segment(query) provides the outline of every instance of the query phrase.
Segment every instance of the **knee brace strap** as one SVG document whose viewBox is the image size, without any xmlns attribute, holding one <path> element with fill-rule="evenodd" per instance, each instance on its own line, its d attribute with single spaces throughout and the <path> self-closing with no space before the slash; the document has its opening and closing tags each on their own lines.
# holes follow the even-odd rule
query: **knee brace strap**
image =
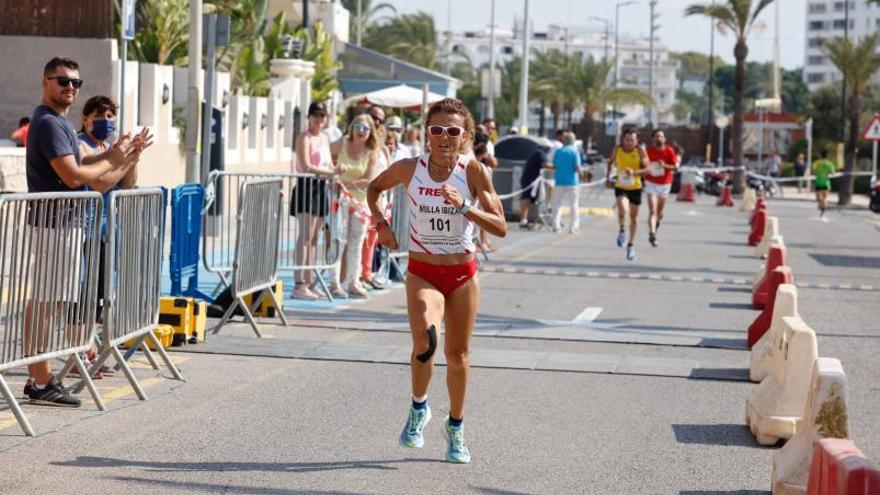
<svg viewBox="0 0 880 495">
<path fill-rule="evenodd" d="M 429 345 L 428 349 L 425 353 L 415 356 L 419 361 L 423 363 L 427 363 L 433 356 L 436 349 L 437 341 L 436 329 L 434 325 L 428 327 L 427 331 L 429 339 Z"/>
</svg>

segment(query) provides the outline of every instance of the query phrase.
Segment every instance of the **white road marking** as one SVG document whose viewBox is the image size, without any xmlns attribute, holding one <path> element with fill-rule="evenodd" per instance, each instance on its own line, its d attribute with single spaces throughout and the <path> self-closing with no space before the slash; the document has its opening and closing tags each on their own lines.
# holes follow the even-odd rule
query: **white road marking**
<svg viewBox="0 0 880 495">
<path fill-rule="evenodd" d="M 589 324 L 593 322 L 601 313 L 603 309 L 602 307 L 587 307 L 578 315 L 572 320 L 572 323 L 579 324 Z"/>
</svg>

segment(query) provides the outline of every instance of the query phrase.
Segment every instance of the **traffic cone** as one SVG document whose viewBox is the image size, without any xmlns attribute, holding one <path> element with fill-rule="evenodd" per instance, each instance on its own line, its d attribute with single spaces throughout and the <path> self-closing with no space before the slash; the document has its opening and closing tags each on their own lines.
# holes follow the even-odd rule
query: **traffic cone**
<svg viewBox="0 0 880 495">
<path fill-rule="evenodd" d="M 734 205 L 732 194 L 730 186 L 727 185 L 722 188 L 721 194 L 715 206 L 733 207 Z"/>
</svg>

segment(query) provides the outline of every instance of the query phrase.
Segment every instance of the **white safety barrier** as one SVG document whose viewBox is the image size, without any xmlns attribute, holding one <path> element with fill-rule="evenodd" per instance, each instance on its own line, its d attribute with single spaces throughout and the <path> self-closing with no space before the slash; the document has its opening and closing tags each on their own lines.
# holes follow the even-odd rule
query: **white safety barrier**
<svg viewBox="0 0 880 495">
<path fill-rule="evenodd" d="M 775 236 L 780 236 L 779 227 L 779 222 L 778 217 L 770 216 L 767 220 L 763 237 L 760 242 L 756 247 L 756 257 L 761 258 L 765 258 L 769 252 L 769 248 L 774 239 Z"/>
<path fill-rule="evenodd" d="M 107 206 L 107 226 L 105 238 L 104 291 L 104 321 L 101 340 L 104 349 L 89 372 L 94 375 L 109 358 L 113 357 L 118 367 L 122 370 L 139 399 L 146 400 L 146 395 L 119 348 L 121 344 L 134 340 L 133 348 L 140 348 L 154 369 L 158 369 L 158 365 L 145 341 L 149 341 L 175 379 L 182 380 L 182 376 L 153 332 L 158 323 L 165 225 L 165 194 L 161 188 L 145 188 L 133 190 L 115 191 L 110 194 Z"/>
<path fill-rule="evenodd" d="M 752 187 L 747 187 L 743 192 L 742 199 L 740 203 L 739 210 L 743 212 L 751 212 L 756 205 L 757 200 L 757 196 L 755 191 Z"/>
<path fill-rule="evenodd" d="M 227 172 L 212 171 L 206 182 L 205 207 L 203 211 L 202 254 L 203 264 L 208 271 L 216 274 L 222 279 L 217 289 L 230 288 L 234 257 L 237 221 L 234 214 L 238 209 L 240 187 L 247 179 L 278 178 L 283 181 L 282 191 L 289 192 L 289 208 L 286 214 L 282 214 L 279 238 L 279 261 L 278 270 L 284 272 L 311 272 L 316 286 L 332 301 L 332 295 L 323 277 L 323 273 L 339 266 L 344 242 L 341 238 L 343 229 L 341 212 L 345 207 L 345 194 L 334 177 L 321 177 L 311 174 Z"/>
<path fill-rule="evenodd" d="M 216 334 L 230 320 L 236 308 L 241 307 L 245 318 L 249 323 L 257 337 L 262 337 L 258 326 L 252 314 L 267 296 L 268 289 L 276 284 L 279 259 L 279 242 L 281 222 L 283 180 L 280 177 L 267 179 L 251 179 L 242 183 L 239 196 L 235 247 L 231 285 L 233 301 L 213 331 Z M 287 319 L 274 297 L 268 296 L 269 300 L 283 324 L 287 327 Z M 244 296 L 260 292 L 249 308 L 244 300 Z"/>
<path fill-rule="evenodd" d="M 777 332 L 776 349 L 771 366 L 771 371 L 750 395 L 747 399 L 746 408 L 746 422 L 760 445 L 774 445 L 781 439 L 788 439 L 794 434 L 803 412 L 803 407 L 809 392 L 811 371 L 817 355 L 816 333 L 799 318 L 793 317 L 782 318 L 782 331 Z"/>
<path fill-rule="evenodd" d="M 849 438 L 846 394 L 847 378 L 840 361 L 833 358 L 818 358 L 812 371 L 810 393 L 803 411 L 803 421 L 798 425 L 796 434 L 786 443 L 773 459 L 772 480 L 772 495 L 803 495 L 806 491 L 813 451 L 817 442 L 825 438 Z"/>
<path fill-rule="evenodd" d="M 11 194 L 0 196 L 0 291 L 3 301 L 0 322 L 0 391 L 26 435 L 33 437 L 35 433 L 2 375 L 8 369 L 57 358 L 68 358 L 68 367 L 76 366 L 98 409 L 104 411 L 105 407 L 79 355 L 91 346 L 95 337 L 95 326 L 102 203 L 101 194 L 94 192 L 57 193 Z"/>
<path fill-rule="evenodd" d="M 797 309 L 797 291 L 796 286 L 789 284 L 781 284 L 777 290 L 770 328 L 752 347 L 750 355 L 750 380 L 754 382 L 761 382 L 770 374 L 775 357 L 780 333 L 784 331 L 783 317 L 799 317 Z"/>
</svg>

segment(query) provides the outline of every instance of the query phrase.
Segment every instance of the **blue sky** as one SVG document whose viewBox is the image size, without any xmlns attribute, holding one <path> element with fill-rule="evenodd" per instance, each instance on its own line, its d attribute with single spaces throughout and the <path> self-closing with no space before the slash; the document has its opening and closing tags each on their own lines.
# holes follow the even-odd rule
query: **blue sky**
<svg viewBox="0 0 880 495">
<path fill-rule="evenodd" d="M 709 52 L 709 21 L 696 17 L 684 17 L 683 12 L 688 5 L 697 2 L 711 3 L 711 0 L 659 0 L 657 10 L 661 27 L 658 34 L 662 43 L 674 51 L 699 50 Z M 491 0 L 373 0 L 393 4 L 400 13 L 425 11 L 433 14 L 439 28 L 446 29 L 448 5 L 451 1 L 453 30 L 475 30 L 489 25 Z M 548 24 L 568 22 L 573 25 L 587 25 L 591 16 L 610 18 L 613 22 L 615 1 L 605 0 L 530 0 L 530 14 L 539 30 Z M 781 64 L 788 69 L 802 67 L 804 60 L 806 0 L 776 0 L 781 2 L 780 39 Z M 750 60 L 771 61 L 773 54 L 773 8 L 771 4 L 759 19 L 766 27 L 761 31 L 753 33 L 750 39 Z M 649 28 L 649 16 L 647 0 L 641 0 L 637 5 L 621 7 L 621 32 L 647 35 Z M 501 27 L 511 28 L 515 14 L 522 15 L 524 0 L 496 0 L 496 23 Z M 716 35 L 716 53 L 732 63 L 734 38 L 729 34 L 725 36 Z"/>
</svg>

